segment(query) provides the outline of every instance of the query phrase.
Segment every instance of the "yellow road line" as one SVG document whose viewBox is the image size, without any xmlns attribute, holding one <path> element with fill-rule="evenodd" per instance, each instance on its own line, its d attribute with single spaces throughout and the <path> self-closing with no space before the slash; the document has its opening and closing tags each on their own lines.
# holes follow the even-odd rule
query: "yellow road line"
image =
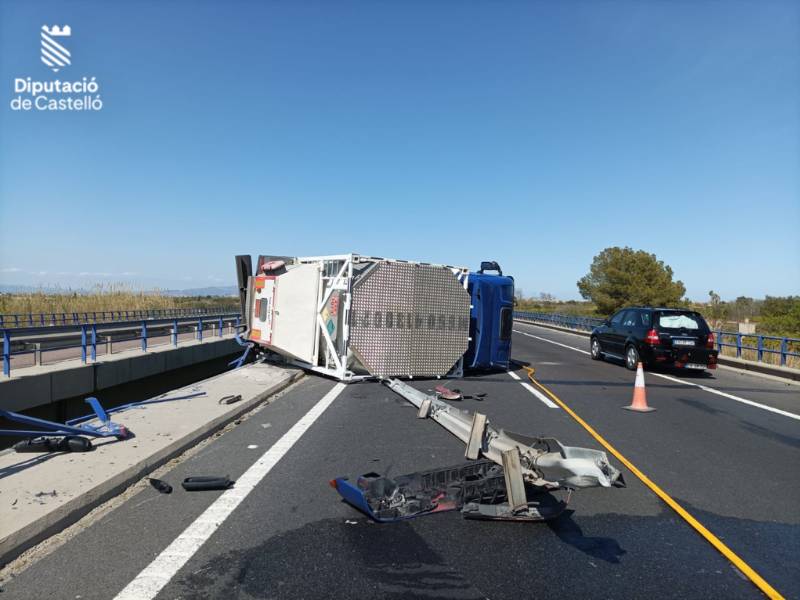
<svg viewBox="0 0 800 600">
<path fill-rule="evenodd" d="M 624 465 L 653 492 L 669 506 L 744 574 L 767 596 L 772 599 L 783 599 L 782 595 L 769 584 L 752 568 L 717 537 L 697 520 L 670 496 L 645 475 L 590 426 L 573 411 L 549 389 L 534 378 L 535 369 L 528 367 L 522 367 L 527 371 L 529 380 L 547 394 L 591 435 Z"/>
</svg>

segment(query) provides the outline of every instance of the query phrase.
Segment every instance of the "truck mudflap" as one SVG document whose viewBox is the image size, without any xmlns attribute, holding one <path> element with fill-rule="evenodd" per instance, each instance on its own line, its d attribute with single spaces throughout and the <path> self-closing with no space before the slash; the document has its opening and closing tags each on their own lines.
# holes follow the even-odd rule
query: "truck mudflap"
<svg viewBox="0 0 800 600">
<path fill-rule="evenodd" d="M 512 509 L 506 490 L 506 478 L 502 467 L 489 460 L 477 460 L 449 467 L 412 473 L 391 479 L 373 472 L 360 476 L 355 485 L 346 478 L 340 477 L 329 482 L 345 501 L 378 522 L 396 522 L 434 513 L 460 510 L 465 518 L 486 520 L 541 521 L 558 517 L 567 506 L 571 492 L 567 490 L 560 499 L 548 491 L 526 486 L 527 497 L 535 499 Z"/>
</svg>

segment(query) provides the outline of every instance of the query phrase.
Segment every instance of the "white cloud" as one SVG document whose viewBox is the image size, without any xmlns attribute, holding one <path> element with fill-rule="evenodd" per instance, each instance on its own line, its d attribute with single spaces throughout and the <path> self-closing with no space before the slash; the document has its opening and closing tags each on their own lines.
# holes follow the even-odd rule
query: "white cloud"
<svg viewBox="0 0 800 600">
<path fill-rule="evenodd" d="M 0 268 L 0 272 L 7 273 L 13 273 L 22 272 L 22 269 L 15 267 L 9 267 L 1 269 Z"/>
</svg>

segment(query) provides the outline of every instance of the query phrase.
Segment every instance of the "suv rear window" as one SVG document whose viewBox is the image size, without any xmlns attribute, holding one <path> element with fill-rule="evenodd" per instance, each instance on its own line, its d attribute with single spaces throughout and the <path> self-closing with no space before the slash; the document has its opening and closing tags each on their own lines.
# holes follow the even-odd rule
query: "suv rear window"
<svg viewBox="0 0 800 600">
<path fill-rule="evenodd" d="M 699 314 L 688 312 L 663 312 L 658 314 L 658 326 L 662 329 L 675 329 L 698 330 L 707 329 L 707 325 L 703 319 Z"/>
</svg>

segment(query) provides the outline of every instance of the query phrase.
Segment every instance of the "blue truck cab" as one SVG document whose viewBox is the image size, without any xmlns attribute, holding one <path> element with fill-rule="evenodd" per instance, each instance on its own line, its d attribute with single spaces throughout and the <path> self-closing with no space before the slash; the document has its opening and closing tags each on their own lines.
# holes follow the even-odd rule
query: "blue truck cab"
<svg viewBox="0 0 800 600">
<path fill-rule="evenodd" d="M 508 369 L 511 355 L 511 343 L 513 320 L 514 280 L 512 276 L 504 276 L 498 262 L 484 261 L 478 273 L 469 273 L 468 290 L 471 299 L 470 322 L 470 342 L 468 350 L 464 357 L 464 369 L 483 370 Z M 494 271 L 498 274 L 489 274 L 485 271 Z"/>
</svg>

